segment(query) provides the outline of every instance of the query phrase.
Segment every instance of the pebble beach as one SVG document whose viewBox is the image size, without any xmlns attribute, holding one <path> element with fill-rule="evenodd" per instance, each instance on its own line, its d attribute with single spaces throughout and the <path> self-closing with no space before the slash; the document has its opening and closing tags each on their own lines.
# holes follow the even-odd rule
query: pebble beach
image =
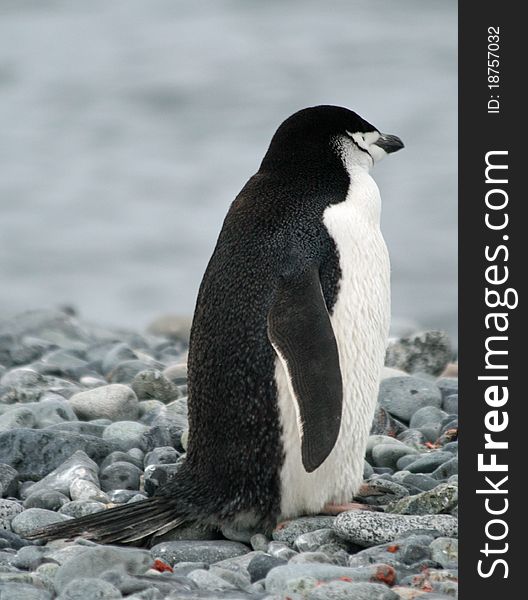
<svg viewBox="0 0 528 600">
<path fill-rule="evenodd" d="M 424 331 L 390 340 L 364 464 L 364 477 L 369 493 L 356 499 L 374 510 L 344 512 L 338 515 L 303 516 L 280 524 L 270 537 L 254 532 L 206 529 L 187 526 L 162 535 L 150 549 L 96 544 L 87 540 L 32 542 L 24 537 L 36 528 L 149 497 L 177 472 L 185 458 L 187 434 L 187 353 L 189 320 L 160 318 L 144 332 L 114 329 L 84 321 L 71 308 L 25 312 L 0 322 L 0 600 L 151 600 L 202 599 L 331 600 L 439 600 L 458 597 L 458 369 L 448 335 L 439 331 Z"/>
</svg>

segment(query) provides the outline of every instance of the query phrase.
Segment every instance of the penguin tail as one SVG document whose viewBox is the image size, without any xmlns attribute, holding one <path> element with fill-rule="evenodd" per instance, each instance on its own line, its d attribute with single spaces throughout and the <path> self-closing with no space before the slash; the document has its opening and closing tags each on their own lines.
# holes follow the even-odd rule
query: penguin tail
<svg viewBox="0 0 528 600">
<path fill-rule="evenodd" d="M 126 544 L 136 542 L 152 536 L 161 535 L 181 525 L 189 519 L 179 511 L 181 504 L 176 498 L 164 495 L 150 497 L 144 500 L 108 509 L 78 518 L 35 529 L 24 537 L 29 540 L 38 540 L 71 539 L 79 537 L 105 544 Z"/>
</svg>

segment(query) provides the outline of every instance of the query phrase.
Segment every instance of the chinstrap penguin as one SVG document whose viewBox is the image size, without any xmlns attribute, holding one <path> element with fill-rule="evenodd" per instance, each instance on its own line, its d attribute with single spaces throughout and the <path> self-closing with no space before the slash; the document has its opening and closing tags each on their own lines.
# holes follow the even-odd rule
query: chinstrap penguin
<svg viewBox="0 0 528 600">
<path fill-rule="evenodd" d="M 189 438 L 186 459 L 174 479 L 151 498 L 37 530 L 27 537 L 51 539 L 80 536 L 102 542 L 126 543 L 162 534 L 186 522 L 270 531 L 281 519 L 320 512 L 326 505 L 350 502 L 362 482 L 363 458 L 377 397 L 390 320 L 390 261 L 380 229 L 380 193 L 369 172 L 375 162 L 404 146 L 399 137 L 383 134 L 351 110 L 334 106 L 316 106 L 297 112 L 280 125 L 256 174 L 250 178 L 231 206 L 200 287 L 191 332 L 188 365 Z"/>
</svg>

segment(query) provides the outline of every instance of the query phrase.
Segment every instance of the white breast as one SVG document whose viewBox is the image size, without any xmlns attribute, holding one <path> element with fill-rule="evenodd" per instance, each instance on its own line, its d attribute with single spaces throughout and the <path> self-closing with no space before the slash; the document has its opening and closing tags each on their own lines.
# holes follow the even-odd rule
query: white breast
<svg viewBox="0 0 528 600">
<path fill-rule="evenodd" d="M 351 184 L 345 201 L 327 208 L 323 216 L 323 222 L 337 246 L 342 274 L 337 300 L 331 316 L 331 320 L 339 351 L 344 393 L 341 429 L 336 445 L 324 463 L 314 473 L 307 473 L 302 466 L 300 441 L 294 404 L 288 385 L 287 375 L 280 361 L 276 360 L 275 373 L 283 432 L 285 460 L 281 474 L 281 511 L 284 518 L 302 514 L 317 513 L 328 502 L 340 503 L 350 501 L 362 482 L 364 453 L 378 394 L 379 378 L 384 358 L 390 319 L 390 268 L 387 250 L 379 227 L 380 199 L 378 187 L 365 169 L 351 169 Z"/>
</svg>

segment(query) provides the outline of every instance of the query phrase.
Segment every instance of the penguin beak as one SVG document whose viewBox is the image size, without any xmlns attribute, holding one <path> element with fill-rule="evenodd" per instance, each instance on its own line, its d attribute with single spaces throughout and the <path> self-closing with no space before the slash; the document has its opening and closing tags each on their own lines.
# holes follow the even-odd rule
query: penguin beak
<svg viewBox="0 0 528 600">
<path fill-rule="evenodd" d="M 386 152 L 387 154 L 395 152 L 403 148 L 404 144 L 400 138 L 394 135 L 386 134 L 380 134 L 380 136 L 373 145 L 377 146 Z"/>
</svg>

